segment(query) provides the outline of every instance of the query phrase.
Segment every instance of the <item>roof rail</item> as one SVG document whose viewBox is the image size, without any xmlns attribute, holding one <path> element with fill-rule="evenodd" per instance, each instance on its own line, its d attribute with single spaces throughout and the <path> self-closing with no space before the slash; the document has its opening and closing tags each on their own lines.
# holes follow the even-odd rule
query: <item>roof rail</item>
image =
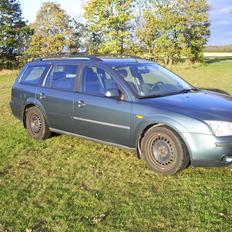
<svg viewBox="0 0 232 232">
<path fill-rule="evenodd" d="M 100 54 L 90 55 L 83 53 L 79 53 L 75 54 L 63 54 L 55 56 L 50 56 L 39 58 L 35 58 L 31 61 L 39 61 L 48 60 L 65 59 L 81 59 L 85 60 L 87 59 L 93 61 L 102 61 L 102 59 L 100 57 L 124 58 L 131 58 L 138 59 L 142 59 L 141 57 L 125 54 Z"/>
<path fill-rule="evenodd" d="M 102 60 L 94 55 L 89 55 L 82 53 L 78 54 L 65 54 L 54 56 L 50 56 L 39 58 L 35 58 L 31 61 L 39 61 L 48 60 L 65 59 L 81 59 L 85 60 L 87 59 L 93 61 L 102 61 Z"/>
</svg>

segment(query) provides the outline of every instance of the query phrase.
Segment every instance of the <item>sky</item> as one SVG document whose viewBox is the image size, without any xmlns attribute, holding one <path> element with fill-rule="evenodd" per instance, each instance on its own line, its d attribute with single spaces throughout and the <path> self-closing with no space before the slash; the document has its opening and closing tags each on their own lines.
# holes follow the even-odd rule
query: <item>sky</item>
<svg viewBox="0 0 232 232">
<path fill-rule="evenodd" d="M 232 44 L 232 13 L 230 13 L 232 10 L 232 0 L 209 0 L 210 8 L 209 14 L 211 23 L 210 29 L 211 33 L 211 36 L 209 40 L 208 44 L 212 45 L 216 44 L 217 45 Z"/>
<path fill-rule="evenodd" d="M 232 14 L 229 13 L 232 11 L 232 0 L 208 0 L 210 7 L 209 15 L 211 23 L 210 29 L 211 33 L 208 43 L 208 45 L 221 45 L 232 44 Z M 39 10 L 44 0 L 18 0 L 21 4 L 24 19 L 30 21 L 28 22 L 32 22 L 35 20 L 37 11 Z M 60 3 L 63 9 L 65 9 L 72 17 L 76 18 L 80 17 L 83 13 L 83 4 L 84 0 L 55 0 L 55 2 Z"/>
</svg>

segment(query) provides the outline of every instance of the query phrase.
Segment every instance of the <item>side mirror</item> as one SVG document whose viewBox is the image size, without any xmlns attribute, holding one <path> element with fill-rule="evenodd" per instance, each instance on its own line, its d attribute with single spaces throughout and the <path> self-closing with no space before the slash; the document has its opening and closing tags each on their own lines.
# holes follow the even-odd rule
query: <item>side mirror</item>
<svg viewBox="0 0 232 232">
<path fill-rule="evenodd" d="M 105 97 L 112 98 L 119 98 L 121 94 L 120 93 L 119 89 L 115 88 L 114 88 L 107 90 L 105 94 Z"/>
</svg>

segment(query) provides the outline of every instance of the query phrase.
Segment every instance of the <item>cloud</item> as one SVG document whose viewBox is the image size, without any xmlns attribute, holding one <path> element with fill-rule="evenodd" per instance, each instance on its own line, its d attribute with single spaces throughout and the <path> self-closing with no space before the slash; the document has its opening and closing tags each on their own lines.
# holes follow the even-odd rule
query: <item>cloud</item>
<svg viewBox="0 0 232 232">
<path fill-rule="evenodd" d="M 231 21 L 227 20 L 222 20 L 217 22 L 219 23 L 217 24 L 230 25 L 231 25 Z"/>
<path fill-rule="evenodd" d="M 217 14 L 222 15 L 226 13 L 227 14 L 228 13 L 229 15 L 230 11 L 231 13 L 232 7 L 229 8 L 229 7 L 225 8 L 218 8 L 220 9 L 216 8 L 211 8 L 209 11 L 210 14 Z"/>
<path fill-rule="evenodd" d="M 218 10 L 218 12 L 223 13 L 229 13 L 230 12 L 232 7 L 231 8 L 227 7 L 226 8 L 222 8 Z"/>
</svg>

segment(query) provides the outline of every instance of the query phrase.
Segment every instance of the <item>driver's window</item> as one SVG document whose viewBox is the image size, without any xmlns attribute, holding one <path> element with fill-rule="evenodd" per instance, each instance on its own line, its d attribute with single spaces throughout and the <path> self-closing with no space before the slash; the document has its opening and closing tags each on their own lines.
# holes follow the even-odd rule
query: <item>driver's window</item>
<svg viewBox="0 0 232 232">
<path fill-rule="evenodd" d="M 100 68 L 93 66 L 86 66 L 83 71 L 82 82 L 82 92 L 87 94 L 99 96 L 104 96 L 107 90 L 117 88 L 117 85 L 110 74 L 104 70 Z"/>
</svg>

